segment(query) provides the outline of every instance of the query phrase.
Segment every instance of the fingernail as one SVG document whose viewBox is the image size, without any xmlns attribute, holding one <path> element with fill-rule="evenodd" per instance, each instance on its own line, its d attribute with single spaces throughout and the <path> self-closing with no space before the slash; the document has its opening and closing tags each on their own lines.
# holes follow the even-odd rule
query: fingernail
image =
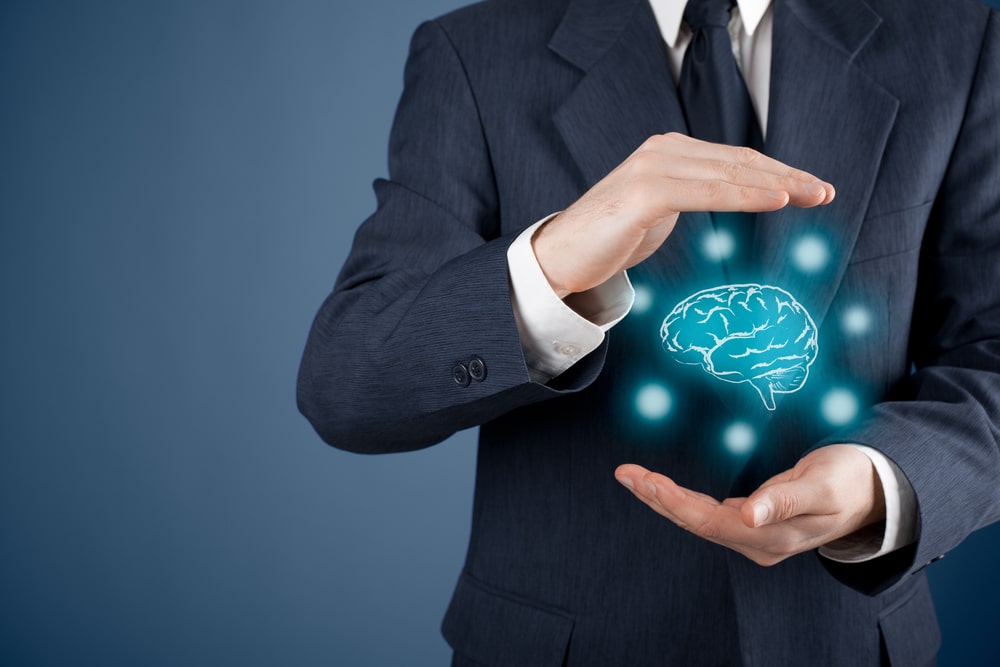
<svg viewBox="0 0 1000 667">
<path fill-rule="evenodd" d="M 827 203 L 831 202 L 835 199 L 836 195 L 836 189 L 830 184 L 826 184 L 828 189 L 827 198 Z"/>
<path fill-rule="evenodd" d="M 618 477 L 616 478 L 622 485 L 626 487 L 630 490 L 634 490 L 634 485 L 631 479 L 623 476 L 624 477 Z"/>
<path fill-rule="evenodd" d="M 649 494 L 653 496 L 656 496 L 656 488 L 654 484 L 652 482 L 646 481 L 645 484 L 647 488 Z"/>
<path fill-rule="evenodd" d="M 765 195 L 770 198 L 778 200 L 784 200 L 787 196 L 786 192 L 782 191 L 772 190 L 767 190 Z"/>
<path fill-rule="evenodd" d="M 753 508 L 754 524 L 756 526 L 761 526 L 766 522 L 769 515 L 769 508 L 764 503 L 755 503 Z"/>
</svg>

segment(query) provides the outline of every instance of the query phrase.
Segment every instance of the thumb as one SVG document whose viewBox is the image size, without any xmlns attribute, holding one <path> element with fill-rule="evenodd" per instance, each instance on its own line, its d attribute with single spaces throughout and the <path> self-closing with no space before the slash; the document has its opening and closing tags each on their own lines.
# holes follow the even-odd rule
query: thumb
<svg viewBox="0 0 1000 667">
<path fill-rule="evenodd" d="M 783 482 L 761 487 L 750 496 L 741 508 L 741 517 L 747 526 L 757 527 L 779 523 L 800 515 L 814 513 L 823 507 L 822 500 L 819 495 L 817 486 L 802 478 L 793 481 Z"/>
</svg>

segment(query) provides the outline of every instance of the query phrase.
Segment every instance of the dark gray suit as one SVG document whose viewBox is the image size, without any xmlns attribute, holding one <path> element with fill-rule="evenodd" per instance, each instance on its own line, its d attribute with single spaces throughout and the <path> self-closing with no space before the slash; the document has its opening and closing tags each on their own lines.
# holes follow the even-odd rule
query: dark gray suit
<svg viewBox="0 0 1000 667">
<path fill-rule="evenodd" d="M 362 226 L 336 288 L 317 315 L 303 359 L 298 386 L 300 407 L 328 443 L 357 452 L 391 452 L 431 445 L 459 429 L 481 424 L 474 522 L 466 565 L 444 624 L 444 634 L 462 660 L 489 665 L 791 665 L 926 664 L 935 654 L 940 637 L 922 568 L 1000 515 L 1000 16 L 966 0 L 776 0 L 767 153 L 835 184 L 838 198 L 825 209 L 788 209 L 759 216 L 754 246 L 762 282 L 782 286 L 808 308 L 820 329 L 821 351 L 806 388 L 783 397 L 773 414 L 750 416 L 762 431 L 761 444 L 749 460 L 724 455 L 717 446 L 719 426 L 752 410 L 742 385 L 725 386 L 666 358 L 656 332 L 665 312 L 683 296 L 726 281 L 725 268 L 706 260 L 697 248 L 712 220 L 705 214 L 684 215 L 661 250 L 629 274 L 656 295 L 652 311 L 628 316 L 596 351 L 546 387 L 529 381 L 510 305 L 505 250 L 520 231 L 547 214 L 564 208 L 653 134 L 685 130 L 655 20 L 642 0 L 521 1 L 481 3 L 424 25 L 415 35 L 390 148 L 390 180 L 376 182 L 379 210 Z M 768 569 L 690 535 L 640 505 L 611 476 L 618 463 L 636 462 L 717 497 L 746 491 L 792 464 L 811 446 L 852 441 L 875 447 L 899 465 L 917 493 L 921 531 L 918 544 L 866 565 L 838 566 L 806 553 Z M 837 433 L 823 423 L 818 406 L 826 388 L 848 385 L 874 407 Z M 636 387 L 652 379 L 676 388 L 672 416 L 656 424 L 637 419 L 632 400 Z M 788 259 L 791 244 L 805 231 L 829 240 L 833 261 L 819 274 L 802 273 Z M 838 325 L 845 310 L 860 303 L 873 315 L 872 331 L 854 339 Z M 451 370 L 478 355 L 486 364 L 486 379 L 457 383 Z"/>
</svg>

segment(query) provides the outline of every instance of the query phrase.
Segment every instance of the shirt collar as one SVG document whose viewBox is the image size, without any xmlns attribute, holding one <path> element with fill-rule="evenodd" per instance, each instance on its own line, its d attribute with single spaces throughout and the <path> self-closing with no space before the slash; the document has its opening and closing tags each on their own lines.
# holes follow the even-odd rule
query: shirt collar
<svg viewBox="0 0 1000 667">
<path fill-rule="evenodd" d="M 665 41 L 672 48 L 676 46 L 680 32 L 683 14 L 688 0 L 649 0 Z M 749 35 L 753 34 L 773 0 L 736 0 L 738 5 L 745 32 Z"/>
</svg>

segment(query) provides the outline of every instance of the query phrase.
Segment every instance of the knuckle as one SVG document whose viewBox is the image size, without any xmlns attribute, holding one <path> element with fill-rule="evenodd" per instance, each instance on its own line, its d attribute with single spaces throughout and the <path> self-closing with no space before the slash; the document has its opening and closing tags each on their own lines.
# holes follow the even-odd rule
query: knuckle
<svg viewBox="0 0 1000 667">
<path fill-rule="evenodd" d="M 689 531 L 707 540 L 713 540 L 719 537 L 719 531 L 716 525 L 709 519 L 700 520 L 697 524 L 688 527 Z"/>
<path fill-rule="evenodd" d="M 659 135 L 662 139 L 663 143 L 667 145 L 672 145 L 681 142 L 686 138 L 684 134 L 674 131 L 665 134 Z"/>
<path fill-rule="evenodd" d="M 715 526 L 708 524 L 703 524 L 698 526 L 693 532 L 701 538 L 711 541 L 717 541 L 720 537 L 719 531 Z"/>
<path fill-rule="evenodd" d="M 797 497 L 791 494 L 780 494 L 772 499 L 777 517 L 783 520 L 797 515 L 799 504 Z"/>
<path fill-rule="evenodd" d="M 725 179 L 730 182 L 739 182 L 746 172 L 746 167 L 738 162 L 725 161 L 721 163 L 720 171 Z"/>
<path fill-rule="evenodd" d="M 686 137 L 678 132 L 671 132 L 664 134 L 659 134 L 653 135 L 646 139 L 640 147 L 640 150 L 646 150 L 661 153 L 669 153 L 677 150 L 678 145 L 682 143 Z"/>
<path fill-rule="evenodd" d="M 710 199 L 717 199 L 723 194 L 723 184 L 719 181 L 710 180 L 701 182 L 700 186 L 704 195 Z"/>
<path fill-rule="evenodd" d="M 634 176 L 640 176 L 650 171 L 654 166 L 658 160 L 656 153 L 650 150 L 641 147 L 632 157 L 629 162 L 630 173 Z"/>
<path fill-rule="evenodd" d="M 681 521 L 675 520 L 676 524 L 685 530 L 703 539 L 713 541 L 719 537 L 719 527 L 712 521 L 712 517 L 702 516 L 693 521 Z"/>
<path fill-rule="evenodd" d="M 638 151 L 655 151 L 661 149 L 665 144 L 667 142 L 666 135 L 661 135 L 653 135 L 647 138 L 640 146 Z"/>
<path fill-rule="evenodd" d="M 787 180 L 795 182 L 809 180 L 810 178 L 808 173 L 793 167 L 787 167 L 784 176 Z"/>
<path fill-rule="evenodd" d="M 737 198 L 744 207 L 750 207 L 757 202 L 758 195 L 757 191 L 752 188 L 746 187 L 740 187 L 737 192 Z"/>
<path fill-rule="evenodd" d="M 737 147 L 736 157 L 737 161 L 743 165 L 748 166 L 756 162 L 761 156 L 759 152 L 749 147 Z"/>
</svg>

